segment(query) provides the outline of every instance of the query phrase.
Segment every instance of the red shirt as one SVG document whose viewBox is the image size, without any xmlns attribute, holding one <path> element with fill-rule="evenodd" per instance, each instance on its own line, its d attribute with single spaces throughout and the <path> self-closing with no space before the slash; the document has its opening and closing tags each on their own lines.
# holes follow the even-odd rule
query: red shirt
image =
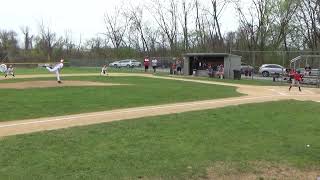
<svg viewBox="0 0 320 180">
<path fill-rule="evenodd" d="M 289 76 L 294 76 L 296 72 L 293 70 L 292 69 L 289 73 Z"/>
<path fill-rule="evenodd" d="M 301 81 L 302 79 L 302 75 L 298 74 L 300 73 L 295 73 L 294 75 L 294 79 L 298 81 Z"/>
<path fill-rule="evenodd" d="M 149 59 L 145 58 L 147 59 L 144 59 L 144 66 L 149 66 Z"/>
</svg>

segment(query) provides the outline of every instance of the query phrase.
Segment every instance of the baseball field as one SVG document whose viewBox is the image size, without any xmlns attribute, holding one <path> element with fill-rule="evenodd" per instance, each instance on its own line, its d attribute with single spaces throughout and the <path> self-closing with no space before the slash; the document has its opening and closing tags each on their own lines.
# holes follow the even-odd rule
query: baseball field
<svg viewBox="0 0 320 180">
<path fill-rule="evenodd" d="M 272 86 L 266 82 L 254 81 L 211 80 L 200 78 L 181 78 L 181 77 L 146 74 L 138 72 L 113 72 L 106 76 L 101 76 L 95 69 L 77 68 L 67 68 L 62 75 L 62 84 L 56 83 L 54 75 L 38 70 L 24 69 L 17 73 L 15 78 L 0 78 L 0 92 L 1 96 L 0 117 L 0 179 L 207 179 L 316 179 L 320 174 L 320 119 L 319 115 L 320 101 L 320 89 L 304 87 L 300 93 L 296 87 L 289 92 L 287 86 Z"/>
</svg>

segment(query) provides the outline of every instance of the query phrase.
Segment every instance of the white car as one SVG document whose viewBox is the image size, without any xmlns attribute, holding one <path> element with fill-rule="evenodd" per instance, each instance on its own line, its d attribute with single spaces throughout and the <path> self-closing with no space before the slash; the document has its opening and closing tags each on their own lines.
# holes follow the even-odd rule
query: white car
<svg viewBox="0 0 320 180">
<path fill-rule="evenodd" d="M 261 73 L 263 77 L 268 77 L 273 74 L 285 74 L 287 69 L 282 66 L 277 64 L 263 64 L 259 69 L 259 73 Z"/>
<path fill-rule="evenodd" d="M 122 60 L 113 62 L 109 64 L 110 68 L 111 66 L 114 67 L 129 67 L 127 68 L 132 67 L 139 67 L 141 66 L 141 62 L 138 61 L 134 59 L 125 59 L 127 60 Z"/>
</svg>

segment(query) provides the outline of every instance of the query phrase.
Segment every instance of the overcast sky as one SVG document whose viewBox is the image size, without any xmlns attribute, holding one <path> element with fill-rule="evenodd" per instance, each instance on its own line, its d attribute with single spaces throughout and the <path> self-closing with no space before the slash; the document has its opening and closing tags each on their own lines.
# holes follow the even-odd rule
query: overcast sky
<svg viewBox="0 0 320 180">
<path fill-rule="evenodd" d="M 42 20 L 45 25 L 50 27 L 53 31 L 58 33 L 59 35 L 63 35 L 66 30 L 71 31 L 75 40 L 79 39 L 81 33 L 83 39 L 94 37 L 98 34 L 105 31 L 103 18 L 106 11 L 112 11 L 114 7 L 123 5 L 123 1 L 119 0 L 49 0 L 5 0 L 1 2 L 0 19 L 0 29 L 10 30 L 14 30 L 21 35 L 20 26 L 29 26 L 33 34 L 38 33 L 38 27 Z M 224 12 L 221 17 L 222 29 L 223 32 L 234 30 L 236 30 L 238 23 L 238 19 L 237 14 L 233 7 L 229 6 Z M 146 4 L 149 0 L 124 0 L 126 4 L 141 5 Z M 249 0 L 242 0 L 247 1 Z"/>
</svg>

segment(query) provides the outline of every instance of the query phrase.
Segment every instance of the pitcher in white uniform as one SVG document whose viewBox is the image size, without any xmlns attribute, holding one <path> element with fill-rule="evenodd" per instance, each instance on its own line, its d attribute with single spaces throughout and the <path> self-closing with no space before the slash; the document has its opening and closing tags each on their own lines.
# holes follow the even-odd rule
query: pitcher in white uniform
<svg viewBox="0 0 320 180">
<path fill-rule="evenodd" d="M 61 59 L 60 62 L 61 63 L 59 63 L 53 67 L 43 66 L 44 67 L 51 72 L 54 72 L 56 74 L 57 80 L 58 83 L 62 83 L 60 79 L 60 72 L 64 65 L 63 62 L 64 64 L 64 59 Z"/>
</svg>

